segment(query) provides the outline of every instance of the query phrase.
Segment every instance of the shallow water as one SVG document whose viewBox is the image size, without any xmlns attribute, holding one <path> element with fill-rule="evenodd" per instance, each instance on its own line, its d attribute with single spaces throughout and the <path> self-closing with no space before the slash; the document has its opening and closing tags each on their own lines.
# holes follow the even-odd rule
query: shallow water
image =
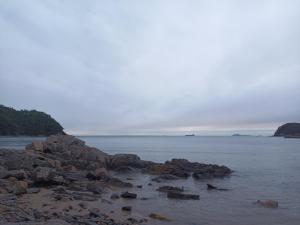
<svg viewBox="0 0 300 225">
<path fill-rule="evenodd" d="M 229 178 L 206 181 L 196 181 L 191 178 L 186 180 L 168 182 L 173 185 L 184 186 L 187 192 L 200 194 L 200 201 L 168 200 L 165 194 L 154 191 L 159 185 L 153 182 L 154 186 L 147 186 L 150 177 L 141 175 L 132 175 L 136 184 L 144 184 L 144 188 L 134 190 L 142 197 L 151 197 L 145 201 L 134 200 L 129 202 L 137 212 L 144 215 L 154 212 L 163 214 L 173 219 L 171 224 L 192 225 L 200 224 L 207 225 L 252 225 L 269 224 L 300 225 L 300 139 L 291 139 L 263 137 L 164 137 L 107 136 L 103 137 L 81 137 L 88 145 L 96 147 L 110 154 L 121 153 L 131 153 L 138 154 L 142 159 L 160 162 L 173 158 L 184 158 L 194 161 L 226 165 L 236 172 Z M 16 138 L 0 137 L 0 147 L 23 148 L 26 144 L 31 142 L 32 138 L 28 137 Z M 252 203 L 259 199 L 273 199 L 279 201 L 279 209 L 262 208 Z M 230 189 L 229 191 L 206 191 L 206 182 L 209 182 L 217 186 Z"/>
</svg>

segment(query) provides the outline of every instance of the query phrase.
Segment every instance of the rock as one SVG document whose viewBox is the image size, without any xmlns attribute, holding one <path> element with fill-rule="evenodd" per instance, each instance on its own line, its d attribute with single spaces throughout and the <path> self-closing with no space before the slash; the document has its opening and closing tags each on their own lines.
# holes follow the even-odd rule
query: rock
<svg viewBox="0 0 300 225">
<path fill-rule="evenodd" d="M 71 172 L 64 172 L 60 174 L 64 177 L 65 180 L 72 182 L 79 181 L 85 181 L 86 179 L 87 173 L 83 171 L 75 171 Z"/>
<path fill-rule="evenodd" d="M 218 188 L 210 184 L 207 184 L 207 190 L 213 190 Z"/>
<path fill-rule="evenodd" d="M 40 152 L 43 152 L 44 150 L 44 145 L 42 141 L 36 141 L 32 142 L 33 143 L 27 145 L 25 148 L 27 150 L 32 150 Z"/>
<path fill-rule="evenodd" d="M 176 199 L 189 200 L 199 200 L 200 198 L 200 196 L 199 195 L 191 194 L 185 194 L 177 192 L 168 192 L 167 195 L 168 198 Z"/>
<path fill-rule="evenodd" d="M 137 155 L 133 154 L 116 154 L 114 155 L 109 157 L 106 163 L 106 164 L 109 169 L 121 171 L 123 170 L 119 168 L 123 168 L 125 172 L 129 167 L 136 168 L 140 169 L 145 168 L 150 165 L 154 163 L 153 162 L 145 161 L 141 160 Z"/>
<path fill-rule="evenodd" d="M 134 171 L 133 168 L 132 168 L 128 166 L 119 166 L 121 167 L 116 167 L 118 168 L 114 169 L 115 172 L 122 173 L 129 173 Z"/>
<path fill-rule="evenodd" d="M 132 207 L 130 206 L 123 206 L 122 209 L 124 211 L 132 211 Z"/>
<path fill-rule="evenodd" d="M 219 188 L 210 184 L 207 184 L 207 190 L 215 190 L 222 191 L 226 191 L 229 189 L 223 188 Z"/>
<path fill-rule="evenodd" d="M 94 171 L 90 172 L 85 176 L 90 180 L 99 180 L 108 178 L 108 173 L 106 169 L 104 168 L 98 168 Z"/>
<path fill-rule="evenodd" d="M 0 166 L 0 179 L 4 179 L 4 178 L 8 177 L 9 173 L 7 169 L 2 166 Z"/>
<path fill-rule="evenodd" d="M 26 172 L 22 169 L 18 170 L 12 170 L 8 171 L 8 173 L 6 177 L 4 177 L 4 179 L 7 178 L 11 177 L 15 177 L 18 180 L 22 180 L 27 178 L 27 176 Z"/>
<path fill-rule="evenodd" d="M 99 183 L 88 183 L 87 186 L 86 185 L 88 191 L 90 191 L 95 194 L 101 194 L 105 191 L 104 190 L 100 185 Z"/>
<path fill-rule="evenodd" d="M 231 174 L 232 172 L 228 167 L 215 165 L 207 165 L 200 168 L 194 170 L 193 177 L 193 178 L 198 179 L 204 179 L 219 178 L 227 176 Z"/>
<path fill-rule="evenodd" d="M 144 187 L 141 185 L 137 185 L 136 187 L 141 189 L 142 188 Z"/>
<path fill-rule="evenodd" d="M 122 198 L 129 198 L 130 199 L 137 198 L 137 194 L 128 192 L 123 192 L 121 195 Z"/>
<path fill-rule="evenodd" d="M 19 195 L 27 193 L 28 183 L 25 181 L 15 181 L 13 184 L 12 189 L 14 194 Z"/>
<path fill-rule="evenodd" d="M 157 191 L 162 192 L 183 192 L 183 188 L 176 187 L 170 186 L 162 186 L 158 188 Z"/>
<path fill-rule="evenodd" d="M 87 207 L 87 203 L 83 202 L 81 202 L 78 204 L 81 208 L 86 209 Z"/>
<path fill-rule="evenodd" d="M 44 148 L 43 152 L 45 157 L 55 157 L 56 160 L 60 161 L 63 167 L 69 166 L 73 166 L 77 169 L 86 170 L 96 170 L 97 168 L 101 168 L 105 167 L 105 163 L 107 159 L 108 155 L 97 149 L 86 146 L 83 141 L 73 136 L 69 135 L 53 135 L 49 137 L 43 143 Z"/>
<path fill-rule="evenodd" d="M 278 128 L 274 134 L 274 136 L 277 136 L 289 138 L 300 138 L 300 123 L 286 123 Z"/>
<path fill-rule="evenodd" d="M 99 209 L 97 208 L 93 208 L 89 210 L 91 218 L 92 217 L 101 217 L 101 214 Z"/>
<path fill-rule="evenodd" d="M 66 182 L 62 176 L 58 175 L 54 169 L 53 168 L 43 167 L 39 167 L 35 169 L 32 176 L 33 181 L 38 185 L 46 186 L 51 185 L 58 185 L 65 184 Z"/>
<path fill-rule="evenodd" d="M 180 179 L 180 177 L 170 174 L 163 174 L 161 175 L 157 178 L 164 180 L 175 180 Z"/>
<path fill-rule="evenodd" d="M 39 193 L 41 189 L 39 188 L 28 188 L 27 191 L 28 194 L 34 194 Z"/>
<path fill-rule="evenodd" d="M 121 181 L 120 179 L 111 177 L 105 182 L 109 185 L 116 187 L 132 187 L 134 186 L 130 183 Z"/>
<path fill-rule="evenodd" d="M 165 174 L 176 176 L 182 178 L 186 178 L 190 175 L 189 171 L 186 170 L 182 168 L 175 165 L 169 164 L 154 164 L 147 168 L 147 172 L 153 175 L 167 175 Z"/>
<path fill-rule="evenodd" d="M 271 200 L 257 200 L 257 201 L 256 203 L 262 206 L 269 208 L 278 208 L 279 204 L 277 201 Z"/>
<path fill-rule="evenodd" d="M 153 213 L 149 214 L 149 216 L 150 218 L 164 221 L 172 221 L 170 219 L 162 215 L 156 213 Z"/>
<path fill-rule="evenodd" d="M 119 199 L 120 197 L 118 193 L 112 193 L 110 197 L 112 199 Z"/>
</svg>

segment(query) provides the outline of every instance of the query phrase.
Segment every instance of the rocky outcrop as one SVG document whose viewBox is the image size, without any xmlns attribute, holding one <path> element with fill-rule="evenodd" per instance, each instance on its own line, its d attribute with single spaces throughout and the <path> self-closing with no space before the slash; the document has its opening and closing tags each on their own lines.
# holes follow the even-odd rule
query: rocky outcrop
<svg viewBox="0 0 300 225">
<path fill-rule="evenodd" d="M 163 164 L 153 164 L 148 167 L 146 171 L 150 173 L 150 174 L 159 175 L 160 180 L 166 178 L 176 179 L 176 178 L 187 178 L 192 174 L 195 179 L 200 179 L 215 178 L 229 176 L 232 172 L 228 167 L 224 166 L 196 163 L 198 162 L 191 162 L 185 159 L 173 159 L 170 161 L 168 161 Z"/>
<path fill-rule="evenodd" d="M 278 128 L 274 134 L 274 136 L 284 137 L 289 138 L 300 138 L 300 123 L 287 123 L 279 127 Z"/>
</svg>

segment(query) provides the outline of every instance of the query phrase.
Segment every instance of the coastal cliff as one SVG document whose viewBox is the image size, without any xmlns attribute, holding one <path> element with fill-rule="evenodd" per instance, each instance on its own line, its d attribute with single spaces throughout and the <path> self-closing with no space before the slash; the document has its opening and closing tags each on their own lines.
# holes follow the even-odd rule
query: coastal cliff
<svg viewBox="0 0 300 225">
<path fill-rule="evenodd" d="M 47 136 L 55 134 L 64 134 L 62 126 L 54 119 L 49 115 L 43 112 L 38 111 L 34 110 L 16 110 L 12 108 L 0 105 L 0 135 L 4 136 L 11 135 L 15 135 L 38 136 Z"/>
<path fill-rule="evenodd" d="M 300 138 L 300 123 L 287 123 L 279 127 L 278 128 L 274 134 L 274 136 L 280 137 L 293 138 Z"/>
</svg>

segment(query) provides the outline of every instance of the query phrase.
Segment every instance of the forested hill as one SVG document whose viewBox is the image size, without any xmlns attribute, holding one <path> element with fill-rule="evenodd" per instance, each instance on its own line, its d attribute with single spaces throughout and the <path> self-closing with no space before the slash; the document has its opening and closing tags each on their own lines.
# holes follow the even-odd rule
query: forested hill
<svg viewBox="0 0 300 225">
<path fill-rule="evenodd" d="M 37 136 L 39 135 L 44 136 L 48 136 L 54 134 L 64 134 L 62 126 L 48 114 L 34 110 L 21 110 L 19 111 L 12 108 L 0 105 L 0 135 L 20 135 Z"/>
</svg>

